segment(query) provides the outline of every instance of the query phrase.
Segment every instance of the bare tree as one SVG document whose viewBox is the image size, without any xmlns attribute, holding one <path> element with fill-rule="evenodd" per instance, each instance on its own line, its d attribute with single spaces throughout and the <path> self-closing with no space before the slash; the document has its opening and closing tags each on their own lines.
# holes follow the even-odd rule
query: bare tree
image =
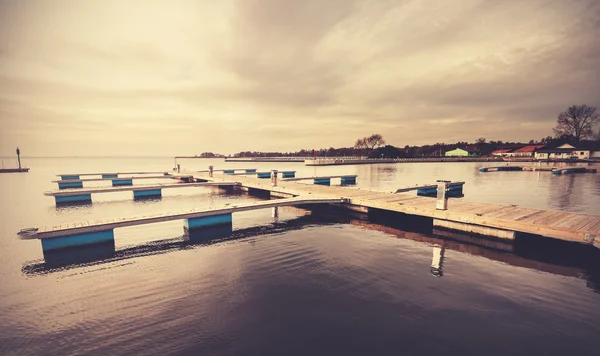
<svg viewBox="0 0 600 356">
<path fill-rule="evenodd" d="M 559 114 L 556 127 L 553 129 L 556 137 L 560 137 L 566 135 L 571 136 L 578 142 L 582 139 L 593 137 L 593 126 L 600 121 L 600 115 L 596 111 L 596 107 L 592 107 L 585 105 L 576 105 L 569 107 L 566 111 Z"/>
<path fill-rule="evenodd" d="M 363 139 L 358 139 L 355 144 L 354 148 L 358 150 L 364 150 L 368 149 L 367 139 L 365 138 L 361 138 Z"/>
<path fill-rule="evenodd" d="M 383 139 L 382 135 L 378 134 L 374 134 L 367 138 L 366 139 L 366 140 L 368 148 L 372 150 L 381 146 L 385 144 L 385 140 Z"/>
</svg>

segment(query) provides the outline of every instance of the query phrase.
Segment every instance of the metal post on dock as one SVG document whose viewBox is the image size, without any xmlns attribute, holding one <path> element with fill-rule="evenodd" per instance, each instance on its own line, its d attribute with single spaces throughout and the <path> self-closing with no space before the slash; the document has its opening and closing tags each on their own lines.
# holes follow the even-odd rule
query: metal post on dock
<svg viewBox="0 0 600 356">
<path fill-rule="evenodd" d="M 180 173 L 180 164 L 177 164 L 177 172 Z"/>
<path fill-rule="evenodd" d="M 280 208 L 276 206 L 272 208 L 272 217 L 274 221 L 277 221 L 279 217 L 279 215 L 278 208 Z"/>
<path fill-rule="evenodd" d="M 278 171 L 276 170 L 272 170 L 272 172 L 271 183 L 273 187 L 277 186 L 277 175 Z"/>
<path fill-rule="evenodd" d="M 213 167 L 211 164 L 209 167 L 209 177 L 213 177 Z"/>
<path fill-rule="evenodd" d="M 447 210 L 447 192 L 448 184 L 451 182 L 447 180 L 437 180 L 438 185 L 437 190 L 437 194 L 436 209 L 439 210 Z"/>
<path fill-rule="evenodd" d="M 20 150 L 17 146 L 16 152 L 18 159 L 18 165 L 20 171 L 21 169 L 20 153 Z"/>
</svg>

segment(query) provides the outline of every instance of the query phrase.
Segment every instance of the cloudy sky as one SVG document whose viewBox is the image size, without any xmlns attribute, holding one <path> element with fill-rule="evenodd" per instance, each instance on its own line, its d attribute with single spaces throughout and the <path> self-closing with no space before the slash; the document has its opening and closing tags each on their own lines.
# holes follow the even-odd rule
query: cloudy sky
<svg viewBox="0 0 600 356">
<path fill-rule="evenodd" d="M 573 104 L 600 105 L 600 0 L 266 0 L 152 1 L 148 0 L 24 1 L 0 0 L 0 155 L 12 155 L 17 144 L 29 156 L 101 155 L 153 155 L 198 154 L 205 151 L 232 153 L 242 150 L 286 150 L 352 145 L 357 138 L 374 133 L 382 133 L 389 143 L 399 146 L 484 138 L 491 140 L 526 140 L 551 135 L 558 112 Z"/>
</svg>

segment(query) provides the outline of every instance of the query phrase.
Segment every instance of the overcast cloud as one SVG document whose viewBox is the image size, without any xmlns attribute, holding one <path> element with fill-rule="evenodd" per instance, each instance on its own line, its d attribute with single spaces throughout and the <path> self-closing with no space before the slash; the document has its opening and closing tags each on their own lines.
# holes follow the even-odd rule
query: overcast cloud
<svg viewBox="0 0 600 356">
<path fill-rule="evenodd" d="M 517 141 L 551 135 L 557 114 L 572 104 L 600 105 L 600 0 L 335 0 L 107 1 L 0 1 L 0 155 L 12 155 L 17 144 L 26 155 L 154 155 L 197 154 L 206 151 L 229 153 L 245 150 L 291 150 L 352 145 L 357 138 L 374 133 L 382 133 L 389 143 L 398 146 L 478 139 Z"/>
</svg>

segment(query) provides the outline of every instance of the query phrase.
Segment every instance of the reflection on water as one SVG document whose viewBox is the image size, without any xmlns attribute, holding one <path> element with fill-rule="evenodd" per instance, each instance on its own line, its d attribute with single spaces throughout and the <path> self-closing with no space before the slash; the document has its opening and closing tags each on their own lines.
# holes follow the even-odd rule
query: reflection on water
<svg viewBox="0 0 600 356">
<path fill-rule="evenodd" d="M 438 277 L 443 277 L 443 268 L 445 248 L 444 244 L 440 245 L 435 244 L 433 247 L 433 256 L 431 266 L 431 275 Z"/>
<path fill-rule="evenodd" d="M 311 208 L 312 213 L 289 220 L 278 222 L 279 208 L 271 208 L 272 223 L 248 228 L 233 230 L 231 225 L 222 225 L 196 230 L 177 238 L 159 240 L 115 250 L 114 243 L 95 245 L 88 248 L 78 248 L 59 252 L 55 251 L 45 255 L 45 259 L 28 262 L 22 268 L 23 274 L 34 275 L 50 273 L 78 267 L 94 265 L 194 248 L 231 241 L 242 240 L 263 235 L 274 235 L 307 228 L 313 226 L 325 226 L 335 224 L 345 224 L 359 226 L 375 231 L 381 231 L 399 238 L 422 242 L 431 246 L 432 256 L 430 270 L 431 275 L 438 277 L 444 276 L 444 260 L 447 249 L 483 257 L 512 265 L 560 275 L 585 279 L 589 288 L 600 294 L 600 252 L 585 246 L 530 235 L 511 241 L 496 239 L 488 239 L 472 235 L 438 229 L 434 229 L 434 235 L 421 232 L 423 228 L 418 224 L 409 224 L 405 221 L 401 222 L 397 219 L 387 221 L 387 225 L 381 225 L 389 215 L 383 218 L 378 214 L 377 223 L 368 220 L 365 214 L 355 213 L 355 217 L 336 208 L 316 206 Z"/>
<path fill-rule="evenodd" d="M 14 233 L 21 228 L 213 207 L 256 198 L 245 194 L 204 188 L 165 190 L 161 200 L 134 201 L 129 194 L 99 194 L 92 205 L 55 207 L 53 199 L 42 195 L 41 191 L 56 189 L 50 182 L 60 172 L 159 170 L 172 166 L 171 158 L 158 159 L 32 160 L 29 175 L 0 177 L 1 216 L 0 231 L 0 346 L 3 355 L 54 354 L 128 355 L 135 354 L 266 355 L 458 354 L 463 355 L 596 355 L 599 349 L 600 259 L 597 250 L 527 235 L 512 242 L 488 239 L 432 228 L 430 221 L 373 210 L 371 214 L 340 212 L 325 207 L 267 209 L 236 214 L 232 226 L 189 237 L 182 236 L 182 221 L 116 229 L 115 244 L 82 253 L 49 256 L 43 261 L 39 241 L 18 241 Z M 487 163 L 373 165 L 369 166 L 307 167 L 298 164 L 240 163 L 231 167 L 297 170 L 297 176 L 358 174 L 358 187 L 386 191 L 440 179 L 465 180 L 465 200 L 547 208 L 599 212 L 600 183 L 597 175 L 557 176 L 536 172 L 478 173 L 478 168 Z M 182 168 L 224 167 L 222 160 L 182 161 Z"/>
</svg>

